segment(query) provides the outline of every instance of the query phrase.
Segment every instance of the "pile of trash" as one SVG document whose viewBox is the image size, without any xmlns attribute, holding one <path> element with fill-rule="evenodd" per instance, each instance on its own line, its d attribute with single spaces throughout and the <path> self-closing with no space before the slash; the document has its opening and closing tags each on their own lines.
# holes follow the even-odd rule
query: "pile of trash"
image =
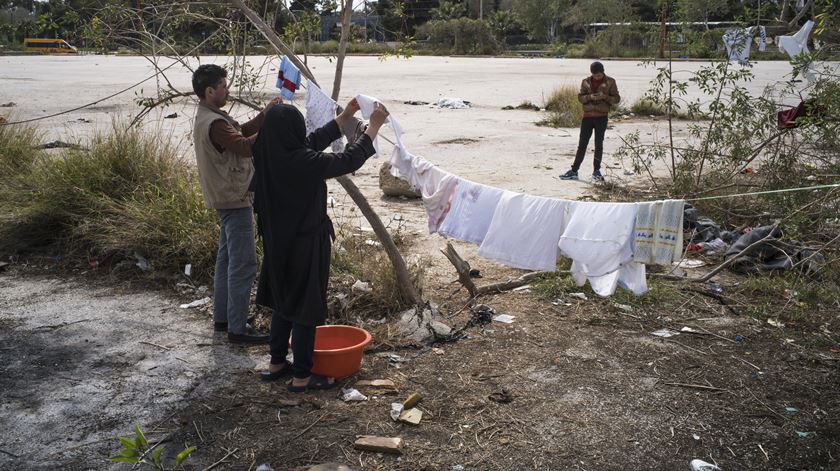
<svg viewBox="0 0 840 471">
<path fill-rule="evenodd" d="M 756 227 L 745 227 L 738 230 L 724 230 L 712 219 L 699 215 L 697 209 L 686 202 L 684 213 L 684 230 L 692 230 L 692 236 L 686 249 L 690 253 L 710 254 L 723 253 L 725 261 L 736 258 L 729 267 L 731 271 L 741 274 L 752 274 L 772 272 L 782 272 L 796 268 L 807 275 L 818 279 L 820 275 L 820 267 L 824 262 L 824 257 L 816 251 L 808 248 L 798 241 L 793 240 L 781 241 L 785 231 L 777 225 L 768 225 Z"/>
</svg>

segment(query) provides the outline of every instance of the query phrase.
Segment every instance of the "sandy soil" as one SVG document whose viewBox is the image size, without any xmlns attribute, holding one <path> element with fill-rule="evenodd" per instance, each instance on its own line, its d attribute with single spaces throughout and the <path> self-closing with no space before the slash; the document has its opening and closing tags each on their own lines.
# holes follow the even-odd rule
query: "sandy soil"
<svg viewBox="0 0 840 471">
<path fill-rule="evenodd" d="M 386 330 L 377 330 L 376 350 L 367 355 L 359 378 L 390 378 L 398 384 L 398 396 L 374 395 L 365 404 L 344 404 L 331 392 L 319 393 L 296 405 L 281 383 L 261 384 L 253 374 L 268 359 L 262 348 L 238 349 L 212 335 L 206 312 L 178 310 L 177 304 L 200 298 L 203 294 L 120 289 L 91 282 L 90 274 L 56 271 L 48 261 L 36 261 L 37 269 L 15 266 L 0 275 L 0 425 L 0 469 L 129 469 L 105 460 L 119 448 L 114 438 L 140 424 L 154 440 L 168 438 L 171 450 L 190 442 L 200 447 L 185 469 L 204 469 L 234 451 L 217 469 L 250 469 L 265 461 L 280 469 L 336 460 L 367 470 L 448 470 L 597 469 L 684 469 L 693 457 L 719 462 L 725 469 L 837 469 L 840 465 L 840 404 L 837 354 L 840 304 L 814 306 L 814 316 L 779 329 L 744 315 L 754 301 L 739 295 L 737 279 L 724 279 L 726 296 L 669 286 L 669 296 L 579 301 L 561 289 L 562 304 L 522 291 L 481 299 L 498 311 L 517 315 L 514 325 L 493 324 L 467 329 L 468 339 L 436 346 L 395 344 Z M 579 198 L 592 190 L 588 182 L 563 182 L 556 177 L 568 167 L 577 141 L 577 130 L 535 127 L 538 112 L 500 110 L 527 100 L 538 103 L 558 84 L 578 84 L 590 61 L 559 59 L 487 59 L 418 57 L 405 62 L 353 56 L 346 63 L 342 102 L 358 92 L 381 97 L 401 122 L 409 149 L 457 174 L 486 184 L 548 196 Z M 138 57 L 0 57 L 0 103 L 15 101 L 12 118 L 25 119 L 73 108 L 115 92 L 149 75 L 153 69 Z M 429 257 L 426 293 L 458 327 L 471 319 L 466 293 L 451 282 L 455 273 L 438 251 L 443 240 L 423 233 L 424 215 L 417 201 L 381 198 L 378 187 L 379 158 L 367 164 L 354 178 L 384 220 L 400 213 L 413 236 L 406 255 Z M 92 107 L 40 122 L 45 140 L 83 140 L 115 119 L 126 119 L 138 111 L 131 91 Z M 606 138 L 607 177 L 643 185 L 643 179 L 626 175 L 611 156 L 620 141 L 616 136 L 638 129 L 646 140 L 663 134 L 662 122 L 638 119 L 614 123 Z M 163 130 L 182 146 L 184 158 L 193 159 L 188 137 L 194 105 L 188 102 L 160 110 L 146 126 Z M 616 78 L 627 105 L 641 95 L 655 72 L 631 62 L 606 62 L 607 72 Z M 393 423 L 386 417 L 389 403 L 415 390 L 424 394 L 426 415 L 419 428 Z M 402 458 L 353 451 L 353 436 L 366 433 L 404 437 L 408 445 Z M 459 252 L 486 275 L 482 282 L 498 281 L 519 273 L 474 257 L 475 247 L 456 243 Z M 748 86 L 755 92 L 789 72 L 787 62 L 757 63 L 755 80 Z M 696 325 L 720 337 L 684 335 L 669 343 L 649 334 L 658 328 Z M 469 110 L 445 110 L 403 104 L 407 100 L 433 101 L 447 95 L 473 102 Z M 367 225 L 349 212 L 352 203 L 334 186 L 337 223 Z M 320 83 L 331 86 L 333 65 L 321 57 L 309 60 Z M 189 89 L 189 74 L 171 69 L 175 86 Z M 513 395 L 513 402 L 500 404 L 488 397 L 504 388 Z M 634 305 L 630 313 L 615 308 L 614 302 Z M 684 62 L 678 68 L 691 71 L 701 64 Z M 237 107 L 233 114 L 243 119 L 252 113 Z M 404 363 L 389 362 L 391 352 L 402 356 Z M 160 119 L 176 111 L 179 118 Z"/>
</svg>

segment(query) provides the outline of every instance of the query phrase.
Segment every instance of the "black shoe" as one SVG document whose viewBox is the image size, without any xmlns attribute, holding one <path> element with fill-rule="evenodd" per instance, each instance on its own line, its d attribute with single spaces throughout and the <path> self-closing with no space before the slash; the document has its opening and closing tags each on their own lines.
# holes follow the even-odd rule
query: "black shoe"
<svg viewBox="0 0 840 471">
<path fill-rule="evenodd" d="M 219 332 L 226 332 L 228 329 L 228 323 L 226 322 L 214 322 L 214 331 Z M 246 327 L 250 325 L 253 325 L 255 318 L 256 317 L 252 316 L 247 319 L 246 323 Z"/>
<path fill-rule="evenodd" d="M 275 372 L 272 372 L 268 370 L 261 371 L 259 374 L 261 379 L 264 381 L 274 381 L 284 376 L 291 374 L 292 365 L 288 361 L 283 364 L 281 369 Z"/>
<path fill-rule="evenodd" d="M 228 340 L 230 343 L 255 345 L 262 344 L 268 344 L 270 339 L 269 335 L 262 334 L 252 328 L 246 328 L 245 333 L 241 334 L 237 334 L 228 332 Z"/>
</svg>

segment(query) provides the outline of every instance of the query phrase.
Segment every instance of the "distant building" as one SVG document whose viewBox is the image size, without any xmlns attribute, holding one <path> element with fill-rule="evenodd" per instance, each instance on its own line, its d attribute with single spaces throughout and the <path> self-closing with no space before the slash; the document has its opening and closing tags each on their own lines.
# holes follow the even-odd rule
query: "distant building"
<svg viewBox="0 0 840 471">
<path fill-rule="evenodd" d="M 351 16 L 351 25 L 361 27 L 365 33 L 364 38 L 369 41 L 373 41 L 380 42 L 385 40 L 385 33 L 380 21 L 379 16 L 374 14 L 365 14 L 361 12 L 354 12 Z M 340 32 L 341 24 L 341 15 L 335 13 L 330 15 L 321 17 L 321 31 L 319 41 L 326 41 L 332 39 L 331 35 L 336 26 Z"/>
</svg>

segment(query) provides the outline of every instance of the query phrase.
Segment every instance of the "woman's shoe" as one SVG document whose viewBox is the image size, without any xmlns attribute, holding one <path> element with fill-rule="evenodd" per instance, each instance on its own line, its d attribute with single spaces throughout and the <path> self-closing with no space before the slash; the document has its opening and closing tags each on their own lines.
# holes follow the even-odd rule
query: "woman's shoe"
<svg viewBox="0 0 840 471">
<path fill-rule="evenodd" d="M 329 378 L 319 375 L 311 375 L 307 384 L 303 386 L 295 386 L 293 381 L 288 384 L 288 391 L 296 393 L 300 393 L 305 392 L 309 389 L 318 390 L 324 390 L 331 389 L 337 386 L 338 382 L 334 380 L 330 383 Z"/>
<path fill-rule="evenodd" d="M 278 371 L 272 372 L 268 370 L 261 371 L 259 374 L 260 378 L 264 381 L 274 381 L 286 375 L 291 373 L 291 365 L 287 360 Z"/>
</svg>

